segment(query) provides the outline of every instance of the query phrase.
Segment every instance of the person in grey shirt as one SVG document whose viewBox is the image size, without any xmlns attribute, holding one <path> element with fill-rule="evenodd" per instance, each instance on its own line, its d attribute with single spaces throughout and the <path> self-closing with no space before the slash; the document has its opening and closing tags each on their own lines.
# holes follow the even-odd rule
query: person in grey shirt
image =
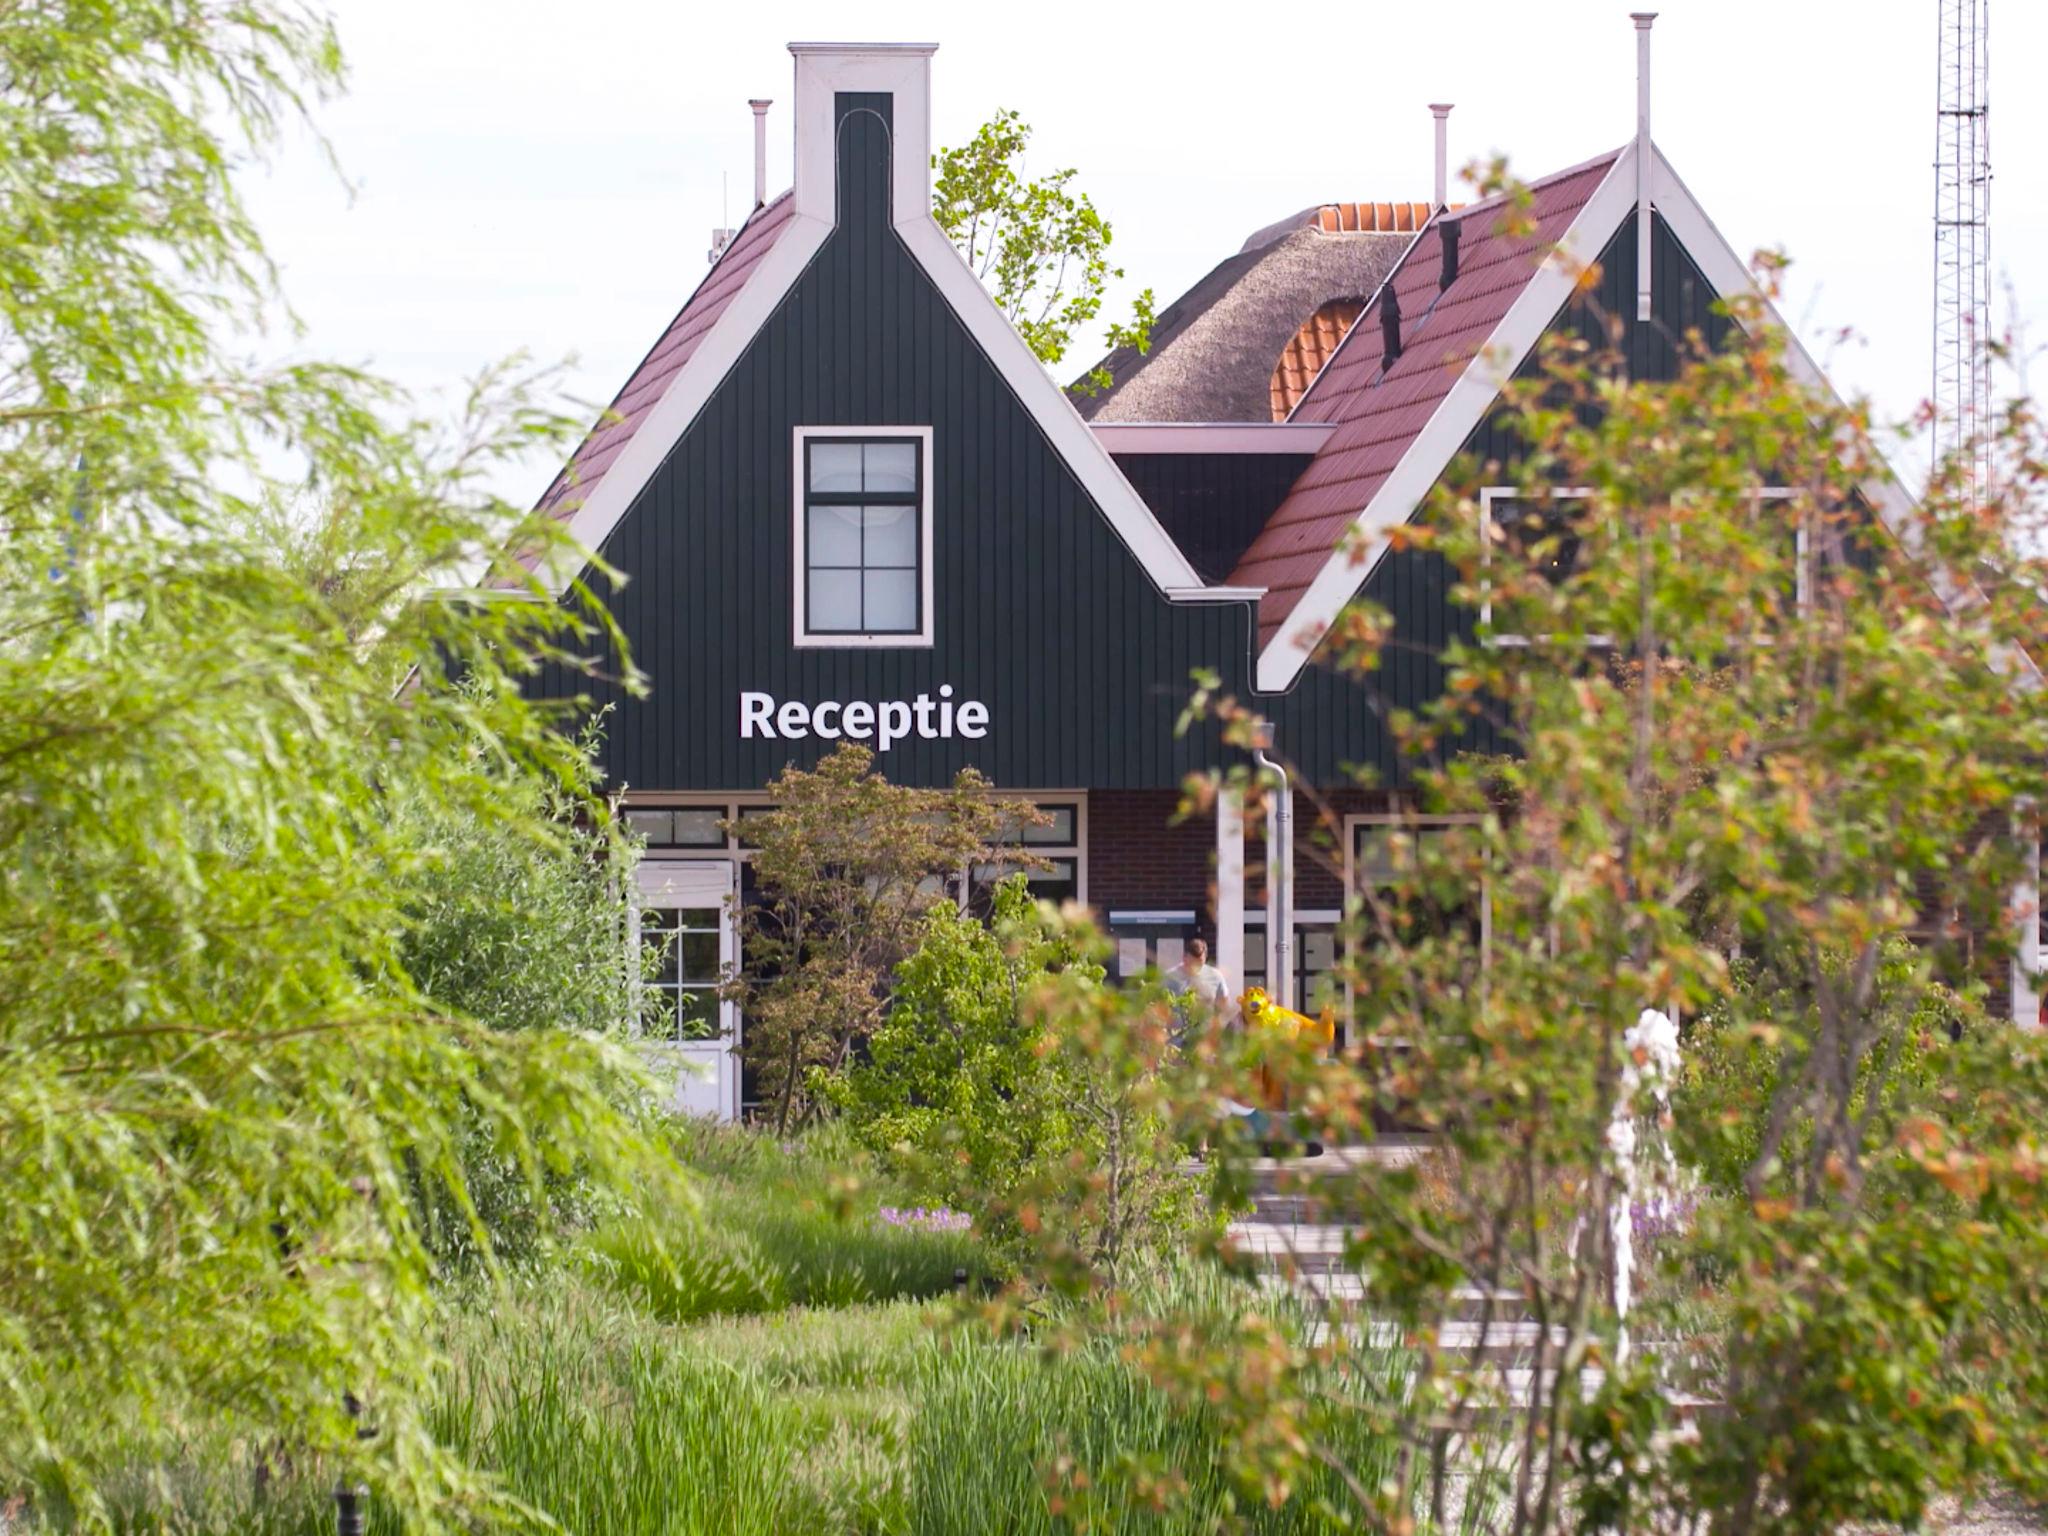
<svg viewBox="0 0 2048 1536">
<path fill-rule="evenodd" d="M 1221 971 L 1209 963 L 1206 941 L 1198 937 L 1188 941 L 1179 965 L 1166 973 L 1162 983 L 1176 1001 L 1176 1009 L 1188 1020 L 1212 1016 L 1221 1019 L 1226 1025 L 1233 1021 L 1236 1012 L 1228 982 Z"/>
</svg>

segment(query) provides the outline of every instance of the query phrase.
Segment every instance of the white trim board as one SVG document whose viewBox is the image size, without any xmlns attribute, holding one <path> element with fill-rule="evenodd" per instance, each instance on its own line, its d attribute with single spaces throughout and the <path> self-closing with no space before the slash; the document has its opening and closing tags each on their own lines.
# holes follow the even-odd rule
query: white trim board
<svg viewBox="0 0 2048 1536">
<path fill-rule="evenodd" d="M 1569 298 L 1576 268 L 1596 258 L 1638 203 L 1632 142 L 1615 159 L 1607 175 L 1432 417 L 1323 566 L 1280 630 L 1258 655 L 1255 684 L 1261 693 L 1290 690 L 1332 622 L 1362 588 L 1388 547 L 1391 528 L 1407 521 Z M 1735 252 L 1653 142 L 1650 180 L 1653 208 L 1722 299 L 1745 297 L 1760 304 L 1766 323 L 1784 336 L 1787 366 L 1796 380 L 1834 400 L 1839 397 L 1796 335 L 1757 287 L 1747 263 Z M 1889 531 L 1900 534 L 1914 499 L 1879 457 L 1880 470 L 1860 487 Z M 2032 658 L 2021 656 L 2016 665 L 2024 675 L 2040 678 Z M 1942 594 L 1952 607 L 1965 594 Z"/>
<path fill-rule="evenodd" d="M 1089 429 L 1112 454 L 1313 454 L 1321 450 L 1336 428 L 1326 423 L 1275 422 L 1271 423 L 1095 422 Z"/>
<path fill-rule="evenodd" d="M 1632 147 L 1619 153 L 1601 182 L 1436 409 L 1329 556 L 1276 635 L 1258 655 L 1256 685 L 1259 692 L 1288 691 L 1343 608 L 1356 596 L 1389 546 L 1392 529 L 1408 522 L 1469 436 L 1491 410 L 1501 390 L 1573 294 L 1579 272 L 1597 256 L 1635 204 Z"/>
</svg>

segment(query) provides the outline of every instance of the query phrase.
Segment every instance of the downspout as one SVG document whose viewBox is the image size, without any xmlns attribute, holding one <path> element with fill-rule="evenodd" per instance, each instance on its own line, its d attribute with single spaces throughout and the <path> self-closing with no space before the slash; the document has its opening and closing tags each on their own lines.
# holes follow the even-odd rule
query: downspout
<svg viewBox="0 0 2048 1536">
<path fill-rule="evenodd" d="M 1278 777 L 1280 785 L 1268 825 L 1267 852 L 1267 921 L 1269 950 L 1267 996 L 1281 1008 L 1293 1009 L 1293 814 L 1291 784 L 1287 771 L 1260 750 L 1254 754 L 1259 767 Z"/>
</svg>

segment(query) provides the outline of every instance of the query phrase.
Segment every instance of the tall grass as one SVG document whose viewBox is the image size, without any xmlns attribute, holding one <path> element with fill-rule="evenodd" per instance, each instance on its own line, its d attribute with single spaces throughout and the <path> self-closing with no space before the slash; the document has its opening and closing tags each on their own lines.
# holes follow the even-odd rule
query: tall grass
<svg viewBox="0 0 2048 1536">
<path fill-rule="evenodd" d="M 876 1180 L 867 1156 L 831 1124 L 787 1144 L 745 1129 L 684 1121 L 672 1132 L 678 1155 L 697 1174 L 702 1214 L 647 1212 L 600 1227 L 584 1244 L 594 1274 L 664 1321 L 686 1323 L 717 1314 L 756 1315 L 790 1306 L 845 1307 L 937 1295 L 952 1287 L 958 1274 L 977 1280 L 992 1269 L 988 1252 L 972 1234 L 885 1226 L 876 1215 L 881 1204 L 911 1200 Z"/>
</svg>

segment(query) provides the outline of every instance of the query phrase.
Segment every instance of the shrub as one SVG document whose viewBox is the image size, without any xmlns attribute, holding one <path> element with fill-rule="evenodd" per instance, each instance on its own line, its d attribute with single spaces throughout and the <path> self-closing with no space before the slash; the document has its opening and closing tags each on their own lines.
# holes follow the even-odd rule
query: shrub
<svg viewBox="0 0 2048 1536">
<path fill-rule="evenodd" d="M 405 924 L 399 963 L 434 1005 L 503 1034 L 553 1030 L 592 1036 L 622 1035 L 639 993 L 626 937 L 637 848 L 605 818 L 585 782 L 574 800 L 534 774 L 501 773 L 494 815 L 517 813 L 523 824 L 552 827 L 549 839 L 509 837 L 472 808 L 399 796 L 392 812 L 395 834 L 413 854 L 413 862 L 396 884 Z M 586 1226 L 602 1213 L 594 1187 L 569 1147 L 550 1169 L 508 1148 L 472 1109 L 462 1142 L 465 1205 L 439 1185 L 415 1180 L 415 1199 L 429 1246 L 445 1271 L 484 1262 L 531 1263 L 549 1230 Z M 621 1080 L 616 1098 L 623 1109 L 638 1103 L 634 1086 Z M 642 950 L 637 962 L 651 965 L 659 956 Z"/>
<path fill-rule="evenodd" d="M 988 923 L 945 903 L 924 917 L 916 949 L 898 966 L 890 1014 L 868 1043 L 867 1057 L 821 1088 L 859 1143 L 914 1177 L 927 1196 L 974 1212 L 986 1225 L 1003 1223 L 1026 1170 L 1070 1147 L 1076 1133 L 1042 1026 L 1023 1007 L 1024 998 L 1047 974 L 1081 964 L 1075 948 L 1041 919 L 1022 877 L 1011 877 L 996 889 Z M 1082 974 L 1099 980 L 1101 968 L 1088 965 Z"/>
<path fill-rule="evenodd" d="M 1811 1009 L 1802 991 L 1784 986 L 1771 965 L 1751 960 L 1733 966 L 1733 986 L 1716 1005 L 1690 1026 L 1681 1081 L 1673 1099 L 1675 1141 L 1680 1154 L 1710 1186 L 1731 1195 L 1747 1195 L 1776 1097 L 1787 1038 L 1818 1033 L 1810 1020 L 1794 1032 L 1792 1009 Z M 1926 957 L 1904 938 L 1883 947 L 1868 1005 L 1874 1043 L 1855 1065 L 1856 1086 L 1848 1101 L 1853 1114 L 1867 1114 L 1878 1135 L 1920 1095 L 1932 1091 L 1941 1080 L 1943 1052 L 1979 1014 L 1967 1000 L 1925 978 Z M 1798 1168 L 1811 1135 L 1811 1124 L 1803 1114 L 1787 1133 L 1778 1164 Z M 1874 1087 L 1879 1101 L 1867 1102 Z"/>
</svg>

